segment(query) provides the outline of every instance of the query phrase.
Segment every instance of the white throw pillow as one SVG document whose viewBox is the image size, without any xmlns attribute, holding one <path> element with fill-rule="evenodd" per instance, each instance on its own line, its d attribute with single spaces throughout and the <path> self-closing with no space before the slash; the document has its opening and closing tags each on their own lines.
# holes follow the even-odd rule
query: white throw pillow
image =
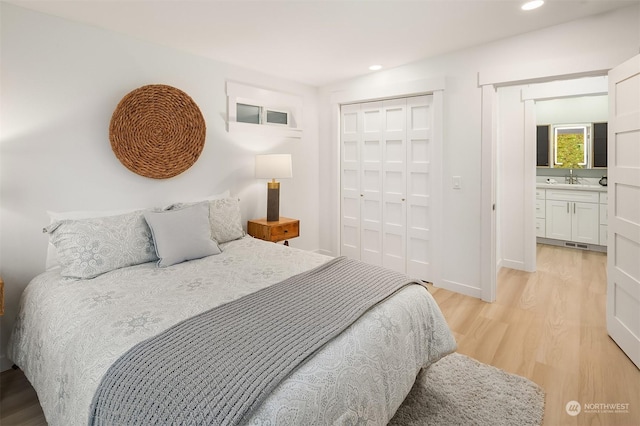
<svg viewBox="0 0 640 426">
<path fill-rule="evenodd" d="M 211 239 L 210 232 L 208 203 L 199 203 L 182 209 L 159 212 L 145 212 L 144 216 L 151 230 L 158 259 L 158 266 L 164 267 L 187 261 L 221 253 L 217 243 Z"/>
</svg>

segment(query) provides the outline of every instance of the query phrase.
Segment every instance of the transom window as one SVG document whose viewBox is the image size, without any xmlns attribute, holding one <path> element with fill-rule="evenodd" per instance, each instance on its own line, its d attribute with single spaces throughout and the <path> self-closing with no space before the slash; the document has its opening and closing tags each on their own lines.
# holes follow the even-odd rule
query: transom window
<svg viewBox="0 0 640 426">
<path fill-rule="evenodd" d="M 289 126 L 289 113 L 286 111 L 278 110 L 258 105 L 252 105 L 241 103 L 236 103 L 236 121 L 240 122 L 256 124 L 264 124 L 285 126 Z"/>
</svg>

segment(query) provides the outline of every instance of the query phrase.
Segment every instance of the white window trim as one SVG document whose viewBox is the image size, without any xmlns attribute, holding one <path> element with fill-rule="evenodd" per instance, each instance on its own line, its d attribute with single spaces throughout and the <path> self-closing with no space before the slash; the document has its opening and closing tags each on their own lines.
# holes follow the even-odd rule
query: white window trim
<svg viewBox="0 0 640 426">
<path fill-rule="evenodd" d="M 303 99 L 299 96 L 253 86 L 237 82 L 227 81 L 226 85 L 227 101 L 227 132 L 256 132 L 262 135 L 269 135 L 293 138 L 302 138 L 302 111 Z M 271 110 L 288 112 L 289 125 L 279 125 L 246 123 L 237 121 L 237 103 L 254 105 Z"/>
</svg>

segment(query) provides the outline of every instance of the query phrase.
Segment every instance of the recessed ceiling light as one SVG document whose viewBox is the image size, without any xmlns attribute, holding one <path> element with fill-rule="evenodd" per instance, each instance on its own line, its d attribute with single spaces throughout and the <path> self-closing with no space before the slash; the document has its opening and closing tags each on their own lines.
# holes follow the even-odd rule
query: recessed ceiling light
<svg viewBox="0 0 640 426">
<path fill-rule="evenodd" d="M 522 5 L 520 9 L 527 11 L 539 8 L 540 7 L 544 4 L 544 0 L 532 0 L 534 1 L 529 1 Z"/>
<path fill-rule="evenodd" d="M 371 65 L 369 68 L 369 70 L 376 71 L 382 69 L 382 66 L 378 64 L 374 64 L 376 65 Z"/>
</svg>

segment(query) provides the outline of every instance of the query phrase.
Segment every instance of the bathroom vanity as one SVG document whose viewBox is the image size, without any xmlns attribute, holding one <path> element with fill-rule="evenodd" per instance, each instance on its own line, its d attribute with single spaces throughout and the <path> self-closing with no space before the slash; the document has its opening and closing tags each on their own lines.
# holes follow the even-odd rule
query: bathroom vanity
<svg viewBox="0 0 640 426">
<path fill-rule="evenodd" d="M 536 187 L 536 233 L 538 242 L 543 243 L 599 251 L 606 251 L 607 239 L 607 188 L 599 185 L 565 184 L 558 184 L 538 183 Z"/>
</svg>

